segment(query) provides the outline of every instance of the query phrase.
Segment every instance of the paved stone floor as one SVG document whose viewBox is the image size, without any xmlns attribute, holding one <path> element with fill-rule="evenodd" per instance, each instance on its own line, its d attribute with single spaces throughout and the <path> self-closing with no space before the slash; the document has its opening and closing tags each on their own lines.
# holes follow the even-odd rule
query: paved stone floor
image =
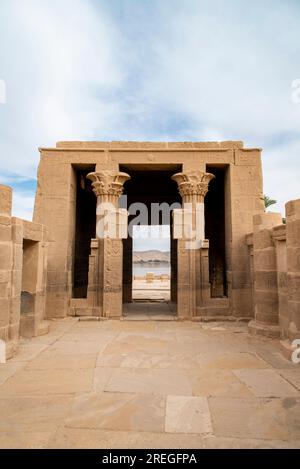
<svg viewBox="0 0 300 469">
<path fill-rule="evenodd" d="M 163 281 L 157 280 L 152 281 L 154 282 L 149 283 L 145 280 L 133 280 L 132 287 L 132 298 L 135 300 L 162 300 L 166 302 L 170 300 L 170 292 L 171 284 L 170 280 Z"/>
<path fill-rule="evenodd" d="M 0 365 L 0 447 L 5 448 L 204 448 L 300 448 L 300 366 L 292 364 L 282 358 L 276 341 L 250 337 L 244 323 L 202 323 L 167 321 L 114 321 L 88 322 L 69 318 L 51 322 L 51 334 L 30 340 L 22 340 L 18 356 L 4 365 Z"/>
</svg>

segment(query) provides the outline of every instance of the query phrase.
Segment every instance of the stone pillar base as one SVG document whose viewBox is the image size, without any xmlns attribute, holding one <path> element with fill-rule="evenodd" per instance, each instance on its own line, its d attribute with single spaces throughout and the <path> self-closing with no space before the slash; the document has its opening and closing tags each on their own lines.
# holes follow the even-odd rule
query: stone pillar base
<svg viewBox="0 0 300 469">
<path fill-rule="evenodd" d="M 281 352 L 284 357 L 285 358 L 290 361 L 292 360 L 292 355 L 296 348 L 294 345 L 293 347 L 291 343 L 288 339 L 286 340 L 281 340 L 280 343 Z"/>
<path fill-rule="evenodd" d="M 36 331 L 36 336 L 40 336 L 48 334 L 50 329 L 50 325 L 48 321 L 44 320 L 39 323 L 39 324 Z"/>
<path fill-rule="evenodd" d="M 47 334 L 49 331 L 49 322 L 45 320 L 40 321 L 37 325 L 36 322 L 36 318 L 35 313 L 31 314 L 27 314 L 21 315 L 20 322 L 20 336 L 27 338 L 37 337 L 43 335 Z"/>
<path fill-rule="evenodd" d="M 262 324 L 254 320 L 252 320 L 248 325 L 249 331 L 251 335 L 258 335 L 271 338 L 279 338 L 280 336 L 280 329 L 279 325 L 270 325 Z"/>
<path fill-rule="evenodd" d="M 6 344 L 6 360 L 8 360 L 16 356 L 16 355 L 18 351 L 18 341 L 7 341 Z"/>
</svg>

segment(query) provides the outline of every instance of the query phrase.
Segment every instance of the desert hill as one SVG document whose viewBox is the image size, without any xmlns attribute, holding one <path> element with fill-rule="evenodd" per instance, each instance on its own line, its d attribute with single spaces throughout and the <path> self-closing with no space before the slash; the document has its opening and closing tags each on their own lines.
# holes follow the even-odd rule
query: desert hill
<svg viewBox="0 0 300 469">
<path fill-rule="evenodd" d="M 133 262 L 136 263 L 157 262 L 164 262 L 169 263 L 170 261 L 170 252 L 166 251 L 152 250 L 148 250 L 150 251 L 137 251 L 133 253 Z"/>
</svg>

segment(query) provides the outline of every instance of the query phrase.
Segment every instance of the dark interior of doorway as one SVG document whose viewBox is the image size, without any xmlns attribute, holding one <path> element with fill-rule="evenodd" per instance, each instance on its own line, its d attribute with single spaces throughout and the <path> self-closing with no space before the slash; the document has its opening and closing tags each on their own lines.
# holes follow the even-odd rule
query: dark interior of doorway
<svg viewBox="0 0 300 469">
<path fill-rule="evenodd" d="M 89 260 L 91 241 L 91 239 L 95 237 L 96 225 L 96 198 L 91 185 L 91 181 L 86 178 L 88 173 L 95 171 L 95 165 L 89 165 L 91 166 L 79 167 L 74 168 L 76 185 L 76 211 L 75 234 L 75 252 L 73 282 L 73 298 L 87 298 Z"/>
<path fill-rule="evenodd" d="M 205 236 L 209 241 L 209 276 L 211 288 L 211 297 L 216 298 L 227 297 L 226 267 L 225 240 L 225 183 L 227 166 L 211 166 L 207 165 L 206 171 L 215 175 L 215 179 L 210 182 L 209 190 L 205 198 Z"/>
<path fill-rule="evenodd" d="M 171 176 L 182 170 L 182 165 L 168 165 L 152 165 L 150 169 L 145 166 L 139 165 L 121 165 L 120 170 L 128 173 L 132 178 L 124 184 L 124 193 L 127 197 L 127 207 L 137 202 L 145 204 L 148 210 L 148 219 L 145 224 L 151 225 L 151 204 L 157 204 L 167 203 L 171 205 L 174 203 L 181 203 L 181 199 L 176 182 L 171 179 Z M 133 279 L 132 258 L 133 252 L 132 239 L 129 235 L 128 239 L 123 240 L 123 294 L 124 312 L 129 305 L 134 306 L 132 296 L 132 285 Z M 171 253 L 170 257 L 171 263 L 171 299 L 169 311 L 172 306 L 173 313 L 177 300 L 177 241 L 170 237 L 170 247 Z M 170 216 L 170 229 L 172 233 L 172 216 Z M 159 218 L 159 224 L 163 224 L 163 219 Z M 133 219 L 129 216 L 129 222 Z"/>
</svg>

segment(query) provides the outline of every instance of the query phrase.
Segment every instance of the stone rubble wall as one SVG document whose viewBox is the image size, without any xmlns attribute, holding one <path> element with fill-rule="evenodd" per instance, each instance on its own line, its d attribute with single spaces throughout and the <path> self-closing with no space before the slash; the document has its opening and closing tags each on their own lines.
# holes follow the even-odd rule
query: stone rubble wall
<svg viewBox="0 0 300 469">
<path fill-rule="evenodd" d="M 19 337 L 31 337 L 48 333 L 48 324 L 45 320 L 46 266 L 47 262 L 47 234 L 44 226 L 11 216 L 12 202 L 12 188 L 0 184 L 0 339 L 5 342 L 6 358 L 11 358 L 17 353 Z"/>
<path fill-rule="evenodd" d="M 280 337 L 283 354 L 289 359 L 294 348 L 292 342 L 296 339 L 300 339 L 300 198 L 286 203 L 286 224 L 282 223 L 281 214 L 268 212 L 253 216 L 253 232 L 246 237 L 249 250 L 249 263 L 252 280 L 252 291 L 254 314 L 254 319 L 249 324 L 249 329 L 252 334 L 270 337 Z"/>
</svg>

